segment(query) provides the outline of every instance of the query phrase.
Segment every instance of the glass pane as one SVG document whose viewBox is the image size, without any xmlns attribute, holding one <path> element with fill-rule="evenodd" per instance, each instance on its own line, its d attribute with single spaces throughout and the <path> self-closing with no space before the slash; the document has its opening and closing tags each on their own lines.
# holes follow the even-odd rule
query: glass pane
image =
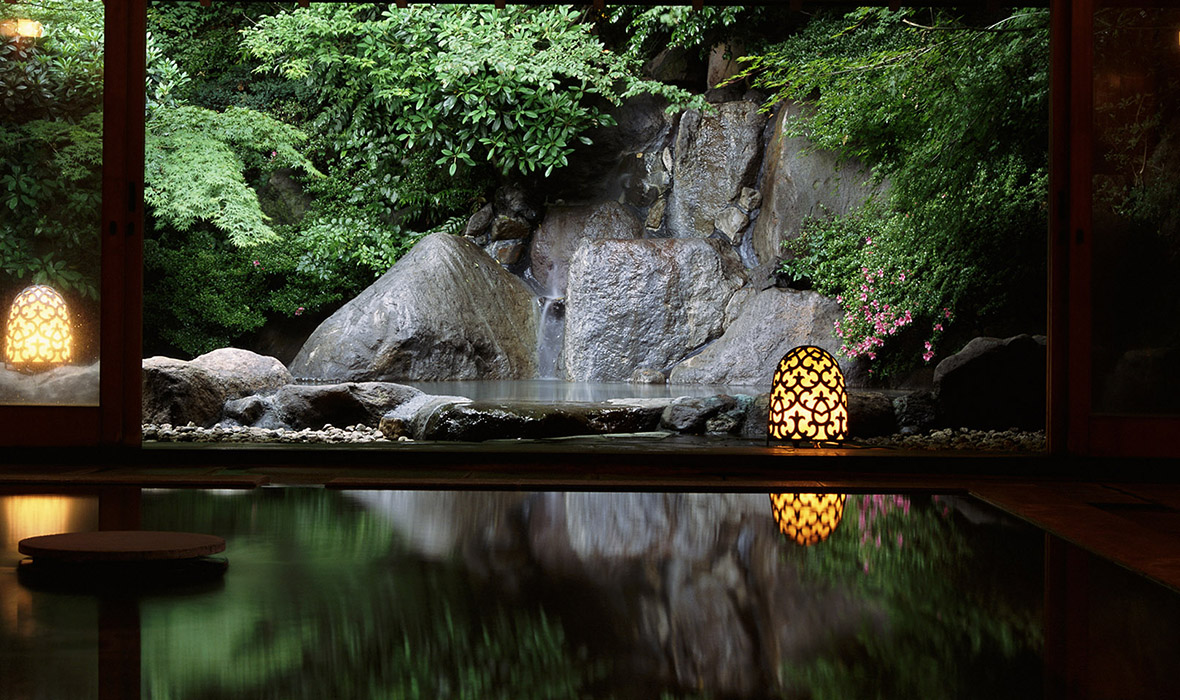
<svg viewBox="0 0 1180 700">
<path fill-rule="evenodd" d="M 603 17 L 562 6 L 326 3 L 156 2 L 148 4 L 144 268 L 145 440 L 450 441 L 624 433 L 753 444 L 764 440 L 777 364 L 793 347 L 817 346 L 836 356 L 847 388 L 849 437 L 904 447 L 1038 449 L 1044 420 L 1044 301 L 1047 174 L 1048 9 L 960 14 L 939 10 L 835 9 L 806 18 L 774 3 L 694 15 L 686 5 L 665 12 L 620 5 Z M 174 377 L 190 368 L 219 377 L 206 401 Z M 999 442 L 986 434 L 1016 428 Z"/>
<path fill-rule="evenodd" d="M 1180 414 L 1180 326 L 1174 320 L 1180 308 L 1180 122 L 1180 10 L 1173 8 L 1117 8 L 1098 9 L 1094 17 L 1093 298 L 1093 403 L 1097 413 Z"/>
<path fill-rule="evenodd" d="M 0 375 L 0 404 L 48 404 L 93 405 L 98 404 L 99 370 L 99 292 L 103 90 L 103 4 L 98 0 L 67 0 L 51 3 L 0 4 L 0 186 L 0 316 L 3 320 L 4 371 Z"/>
</svg>

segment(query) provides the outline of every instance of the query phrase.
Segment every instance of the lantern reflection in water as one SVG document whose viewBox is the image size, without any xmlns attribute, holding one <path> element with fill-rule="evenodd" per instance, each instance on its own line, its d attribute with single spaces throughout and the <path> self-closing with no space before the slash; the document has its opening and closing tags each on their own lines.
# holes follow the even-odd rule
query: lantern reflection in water
<svg viewBox="0 0 1180 700">
<path fill-rule="evenodd" d="M 0 532 L 3 536 L 4 552 L 15 553 L 20 540 L 35 536 L 97 529 L 98 519 L 98 505 L 96 497 L 53 495 L 12 495 L 0 497 Z"/>
<path fill-rule="evenodd" d="M 771 493 L 770 498 L 774 517 L 782 533 L 797 544 L 804 546 L 810 546 L 828 538 L 841 521 L 847 496 L 843 494 L 789 493 Z"/>
<path fill-rule="evenodd" d="M 797 441 L 843 441 L 848 435 L 848 400 L 844 379 L 836 359 L 826 351 L 816 346 L 800 346 L 789 351 L 780 361 L 773 377 L 769 402 L 768 438 Z"/>
<path fill-rule="evenodd" d="M 6 342 L 5 359 L 7 364 L 22 372 L 35 372 L 47 370 L 68 363 L 72 360 L 72 335 L 69 312 L 64 299 L 56 290 L 44 285 L 34 285 L 22 290 L 13 301 L 7 323 L 5 337 Z"/>
</svg>

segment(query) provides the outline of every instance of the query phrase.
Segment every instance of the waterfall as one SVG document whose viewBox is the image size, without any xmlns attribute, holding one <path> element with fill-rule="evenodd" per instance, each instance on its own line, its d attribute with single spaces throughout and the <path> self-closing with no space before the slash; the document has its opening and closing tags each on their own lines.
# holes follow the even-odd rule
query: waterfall
<svg viewBox="0 0 1180 700">
<path fill-rule="evenodd" d="M 537 336 L 538 379 L 559 379 L 559 360 L 564 333 L 564 316 L 565 308 L 564 297 L 546 297 L 538 297 L 538 302 L 542 307 L 540 320 L 538 325 Z"/>
</svg>

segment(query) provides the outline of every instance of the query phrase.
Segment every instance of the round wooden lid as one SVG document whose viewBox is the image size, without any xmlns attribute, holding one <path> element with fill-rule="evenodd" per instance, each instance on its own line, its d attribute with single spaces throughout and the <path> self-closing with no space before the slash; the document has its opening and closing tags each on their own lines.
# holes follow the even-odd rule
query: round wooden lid
<svg viewBox="0 0 1180 700">
<path fill-rule="evenodd" d="M 152 531 L 97 531 L 38 536 L 20 540 L 18 547 L 19 552 L 35 559 L 75 562 L 146 561 L 187 559 L 212 555 L 225 550 L 225 539 L 212 535 L 178 532 Z"/>
</svg>

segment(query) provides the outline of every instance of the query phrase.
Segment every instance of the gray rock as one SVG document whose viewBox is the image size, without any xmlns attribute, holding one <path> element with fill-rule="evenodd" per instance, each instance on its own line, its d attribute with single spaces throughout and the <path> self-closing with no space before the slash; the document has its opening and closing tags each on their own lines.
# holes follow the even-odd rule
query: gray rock
<svg viewBox="0 0 1180 700">
<path fill-rule="evenodd" d="M 749 216 L 737 206 L 730 206 L 722 210 L 717 216 L 715 223 L 716 228 L 720 231 L 728 238 L 731 243 L 736 243 L 740 234 L 745 228 L 749 222 Z"/>
<path fill-rule="evenodd" d="M 632 374 L 628 381 L 632 383 L 645 384 L 666 384 L 666 377 L 663 372 L 648 368 L 637 368 Z"/>
<path fill-rule="evenodd" d="M 833 324 L 843 313 L 835 301 L 813 292 L 771 288 L 761 292 L 742 306 L 740 315 L 726 330 L 723 336 L 696 355 L 676 365 L 669 374 L 669 381 L 675 383 L 733 384 L 769 386 L 778 362 L 793 346 L 814 345 L 824 348 L 837 357 L 840 343 L 833 333 Z M 848 385 L 860 384 L 861 373 L 851 361 L 842 358 L 841 365 Z"/>
<path fill-rule="evenodd" d="M 566 323 L 562 354 L 566 377 L 572 381 L 626 380 L 635 367 L 663 368 L 670 366 L 723 332 L 724 308 L 730 297 L 746 280 L 740 261 L 730 247 L 719 241 L 694 239 L 650 239 L 646 240 L 584 240 L 572 259 L 566 301 Z"/>
<path fill-rule="evenodd" d="M 306 194 L 296 177 L 297 171 L 290 168 L 280 168 L 271 173 L 266 183 L 258 192 L 258 201 L 264 213 L 271 219 L 270 223 L 274 225 L 286 225 L 298 223 L 312 204 L 312 197 Z"/>
<path fill-rule="evenodd" d="M 658 197 L 652 204 L 648 211 L 644 224 L 645 228 L 653 231 L 657 230 L 662 226 L 666 209 L 666 205 L 667 201 L 665 197 Z"/>
<path fill-rule="evenodd" d="M 662 413 L 660 420 L 660 427 L 686 433 L 703 433 L 708 420 L 723 412 L 731 410 L 737 406 L 737 401 L 734 397 L 726 395 L 718 395 L 707 397 L 681 397 L 673 400 Z"/>
<path fill-rule="evenodd" d="M 934 386 L 939 423 L 948 427 L 987 428 L 1003 429 L 1013 427 L 1031 430 L 1044 429 L 1046 410 L 1046 341 L 1044 336 L 1019 335 L 1005 339 L 982 337 L 973 339 L 959 352 L 941 361 L 935 369 Z"/>
<path fill-rule="evenodd" d="M 769 403 L 769 393 L 761 393 L 754 397 L 747 409 L 745 419 L 740 433 L 741 437 L 765 440 L 768 435 Z"/>
<path fill-rule="evenodd" d="M 616 202 L 608 202 L 594 205 L 550 206 L 531 242 L 530 249 L 531 272 L 538 284 L 552 296 L 565 296 L 570 260 L 580 243 L 586 239 L 610 239 L 642 238 L 643 233 L 642 224 L 629 210 Z"/>
<path fill-rule="evenodd" d="M 936 424 L 937 417 L 935 400 L 932 392 L 922 390 L 908 393 L 897 397 L 893 400 L 893 404 L 896 421 L 902 432 L 912 433 L 925 431 Z"/>
<path fill-rule="evenodd" d="M 520 240 L 504 240 L 492 242 L 486 249 L 491 257 L 504 266 L 512 266 L 519 262 L 523 257 L 526 247 L 524 241 Z"/>
<path fill-rule="evenodd" d="M 376 282 L 326 320 L 312 334 L 290 366 L 296 376 L 354 381 L 480 379 L 515 379 L 535 377 L 537 364 L 535 342 L 539 311 L 534 296 L 524 283 L 464 238 L 437 232 L 423 239 Z"/>
<path fill-rule="evenodd" d="M 282 388 L 268 399 L 274 415 L 281 426 L 292 429 L 319 429 L 326 425 L 348 425 L 359 424 L 377 428 L 383 416 L 396 407 L 421 394 L 417 389 L 399 384 L 384 382 L 347 383 L 317 386 L 290 385 Z"/>
<path fill-rule="evenodd" d="M 709 55 L 707 70 L 707 86 L 714 89 L 721 83 L 728 80 L 742 71 L 744 66 L 736 59 L 744 54 L 744 46 L 737 44 L 719 43 L 712 48 Z"/>
<path fill-rule="evenodd" d="M 476 237 L 486 232 L 492 221 L 494 214 L 493 206 L 489 203 L 480 208 L 476 213 L 471 216 L 467 223 L 463 234 L 470 237 Z"/>
<path fill-rule="evenodd" d="M 541 207 L 534 194 L 519 184 L 510 183 L 499 187 L 494 194 L 494 207 L 497 217 L 502 216 L 520 220 L 531 228 L 541 219 Z"/>
<path fill-rule="evenodd" d="M 752 212 L 760 207 L 762 200 L 762 195 L 758 190 L 747 187 L 743 187 L 737 204 L 747 212 Z"/>
<path fill-rule="evenodd" d="M 291 375 L 278 360 L 240 349 L 223 348 L 187 361 L 157 356 L 145 359 L 142 364 L 143 420 L 148 423 L 194 424 L 208 427 L 220 419 L 227 400 L 277 388 L 291 382 Z"/>
<path fill-rule="evenodd" d="M 682 82 L 690 80 L 689 63 L 686 49 L 673 47 L 662 50 L 654 57 L 644 64 L 643 73 L 653 79 L 663 82 Z"/>
<path fill-rule="evenodd" d="M 413 439 L 424 439 L 428 424 L 435 414 L 454 405 L 471 403 L 470 399 L 465 397 L 418 394 L 383 415 L 379 426 L 386 436 L 396 440 L 401 434 L 391 435 L 385 432 L 385 425 L 388 420 L 390 429 L 396 429 L 399 424 L 404 426 L 405 435 Z"/>
<path fill-rule="evenodd" d="M 876 437 L 895 433 L 898 429 L 892 400 L 883 394 L 874 392 L 849 391 L 848 396 L 848 429 L 850 438 Z"/>
<path fill-rule="evenodd" d="M 207 372 L 223 385 L 227 398 L 233 398 L 276 389 L 292 382 L 292 375 L 284 365 L 275 358 L 261 355 L 247 350 L 232 348 L 221 348 L 197 357 L 191 361 L 191 365 Z"/>
<path fill-rule="evenodd" d="M 743 187 L 753 185 L 761 161 L 762 133 L 767 119 L 754 102 L 737 101 L 718 105 L 716 113 L 702 114 L 692 109 L 682 116 L 676 138 L 672 188 L 666 213 L 668 230 L 674 237 L 706 237 L 712 234 L 716 217 L 727 206 L 738 199 Z"/>
<path fill-rule="evenodd" d="M 243 425 L 253 425 L 261 419 L 269 407 L 269 403 L 257 394 L 230 400 L 225 403 L 223 409 L 224 419 L 228 419 Z"/>
<path fill-rule="evenodd" d="M 780 109 L 773 124 L 772 134 L 768 140 L 762 184 L 762 208 L 753 230 L 753 243 L 759 262 L 764 263 L 782 258 L 782 241 L 798 236 L 801 223 L 808 217 L 822 216 L 825 210 L 837 214 L 845 214 L 861 205 L 874 193 L 883 190 L 865 184 L 871 176 L 859 163 L 849 160 L 838 164 L 835 154 L 814 149 L 810 140 L 804 137 L 784 137 L 784 121 L 800 114 L 804 108 L 790 102 Z"/>
<path fill-rule="evenodd" d="M 594 204 L 610 201 L 622 202 L 640 208 L 647 206 L 670 185 L 670 176 L 660 157 L 661 150 L 669 143 L 675 116 L 666 112 L 667 102 L 662 98 L 646 94 L 629 97 L 619 106 L 611 110 L 616 124 L 595 128 L 587 133 L 590 144 L 577 144 L 568 165 L 545 183 L 548 201 L 560 200 L 567 204 Z"/>
<path fill-rule="evenodd" d="M 493 221 L 491 229 L 491 241 L 512 241 L 527 238 L 532 230 L 530 223 L 524 219 L 516 216 L 498 214 Z"/>
<path fill-rule="evenodd" d="M 426 421 L 423 432 L 414 439 L 438 440 L 481 441 L 493 439 L 538 439 L 579 435 L 644 432 L 655 429 L 663 406 L 641 403 L 633 404 L 611 403 L 564 403 L 555 405 L 526 402 L 469 402 L 449 404 L 434 412 Z"/>
</svg>

